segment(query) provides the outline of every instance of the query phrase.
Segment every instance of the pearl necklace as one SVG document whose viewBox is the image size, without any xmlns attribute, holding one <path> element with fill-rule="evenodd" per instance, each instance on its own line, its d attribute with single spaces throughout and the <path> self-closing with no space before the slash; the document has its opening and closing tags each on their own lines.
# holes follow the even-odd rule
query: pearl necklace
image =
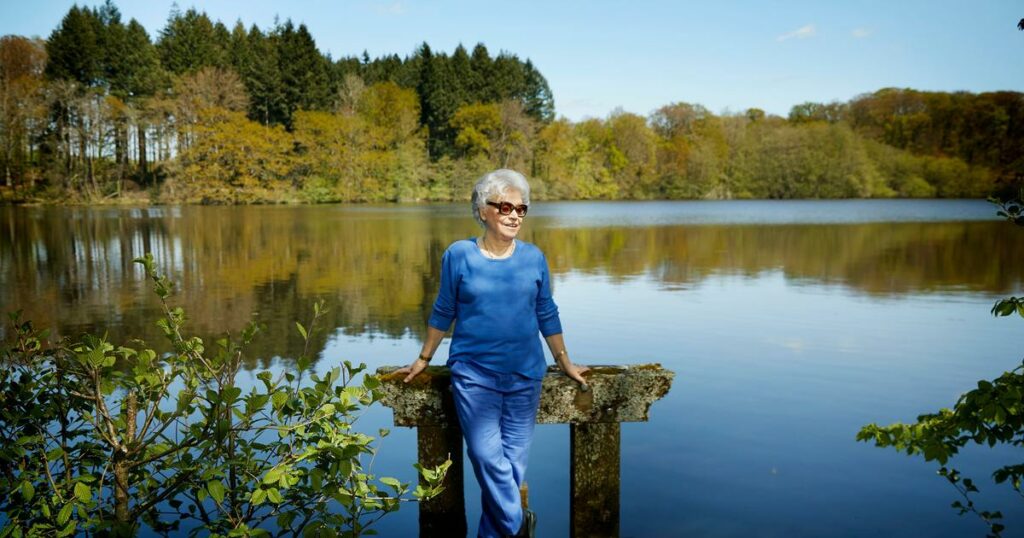
<svg viewBox="0 0 1024 538">
<path fill-rule="evenodd" d="M 482 238 L 477 238 L 477 244 L 482 254 L 489 259 L 504 259 L 509 257 L 513 254 L 516 247 L 515 241 L 513 239 L 511 246 L 506 249 L 506 252 L 499 255 L 490 252 L 485 246 Z"/>
</svg>

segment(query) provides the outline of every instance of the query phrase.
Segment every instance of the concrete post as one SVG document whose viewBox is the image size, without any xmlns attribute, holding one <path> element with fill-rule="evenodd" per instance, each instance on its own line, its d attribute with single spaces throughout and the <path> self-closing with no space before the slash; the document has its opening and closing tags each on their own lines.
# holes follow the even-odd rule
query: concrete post
<svg viewBox="0 0 1024 538">
<path fill-rule="evenodd" d="M 445 490 L 435 498 L 420 503 L 419 512 L 420 538 L 445 538 L 453 536 L 466 536 L 467 526 L 465 512 L 463 478 L 462 433 L 457 424 L 446 428 L 437 426 L 423 426 L 417 428 L 417 457 L 419 462 L 426 467 L 436 467 L 449 458 L 453 461 L 445 477 Z M 421 485 L 427 486 L 421 476 Z"/>
<path fill-rule="evenodd" d="M 570 425 L 571 478 L 570 491 L 571 518 L 570 523 L 570 537 L 608 538 L 619 536 L 620 468 L 620 423 L 581 423 Z"/>
</svg>

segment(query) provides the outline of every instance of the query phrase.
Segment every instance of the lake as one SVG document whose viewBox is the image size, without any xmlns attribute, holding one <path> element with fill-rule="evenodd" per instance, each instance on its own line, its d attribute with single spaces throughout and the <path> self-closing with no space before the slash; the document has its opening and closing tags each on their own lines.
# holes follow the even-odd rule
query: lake
<svg viewBox="0 0 1024 538">
<path fill-rule="evenodd" d="M 692 536 L 983 536 L 987 528 L 974 516 L 958 516 L 949 506 L 958 496 L 930 463 L 854 441 L 862 424 L 914 420 L 918 414 L 952 406 L 959 394 L 1020 364 L 1023 319 L 991 317 L 994 300 L 1024 291 L 1024 229 L 996 220 L 994 207 L 982 201 L 860 200 L 854 201 L 597 202 L 534 203 L 520 238 L 538 244 L 548 256 L 567 344 L 574 361 L 585 364 L 660 363 L 677 374 L 671 392 L 651 408 L 651 422 L 623 424 L 621 533 L 623 537 Z M 327 301 L 326 329 L 318 338 L 320 370 L 347 359 L 371 366 L 404 365 L 417 355 L 439 279 L 440 256 L 450 242 L 479 233 L 465 205 L 96 208 L 0 207 L 0 310 L 24 309 L 25 316 L 63 336 L 106 331 L 115 343 L 135 338 L 159 342 L 158 303 L 133 258 L 149 251 L 179 286 L 172 302 L 186 308 L 191 331 L 207 338 L 227 330 L 237 334 L 253 316 L 269 326 L 246 361 L 249 367 L 285 367 L 303 348 L 293 321 L 308 319 L 317 297 Z M 538 427 L 527 478 L 541 536 L 568 535 L 569 431 L 565 424 Z M 1003 512 L 1010 535 L 1024 531 L 1024 505 L 1008 485 L 994 485 L 989 476 L 997 465 L 1020 460 L 1021 450 L 970 447 L 954 463 L 980 486 L 979 507 Z M 383 443 L 373 471 L 414 481 L 415 432 L 395 427 Z M 382 536 L 414 536 L 417 513 L 413 504 L 379 522 Z M 368 434 L 391 425 L 390 410 L 375 406 L 358 424 Z M 467 465 L 467 509 L 472 536 L 479 513 L 478 490 Z"/>
</svg>

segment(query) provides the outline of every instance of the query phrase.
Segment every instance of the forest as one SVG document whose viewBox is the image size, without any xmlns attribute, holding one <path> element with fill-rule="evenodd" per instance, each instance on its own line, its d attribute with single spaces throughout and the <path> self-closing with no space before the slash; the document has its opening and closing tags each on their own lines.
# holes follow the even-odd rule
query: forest
<svg viewBox="0 0 1024 538">
<path fill-rule="evenodd" d="M 797 104 L 785 118 L 756 109 L 715 114 L 697 103 L 674 102 L 645 115 L 621 110 L 576 122 L 556 117 L 554 96 L 539 67 L 507 50 L 494 54 L 482 43 L 447 53 L 422 44 L 406 56 L 348 56 L 335 59 L 321 52 L 305 25 L 286 20 L 266 30 L 238 22 L 231 28 L 199 11 L 172 9 L 165 26 L 153 36 L 134 19 L 126 22 L 111 1 L 95 8 L 73 6 L 47 38 L 6 35 L 0 43 L 0 200 L 16 203 L 301 203 L 443 201 L 468 199 L 470 185 L 481 172 L 498 167 L 518 168 L 531 178 L 535 199 L 661 199 L 939 197 L 977 197 L 1014 191 L 1024 183 L 1024 94 L 1018 92 L 954 93 L 885 88 L 841 102 Z"/>
</svg>

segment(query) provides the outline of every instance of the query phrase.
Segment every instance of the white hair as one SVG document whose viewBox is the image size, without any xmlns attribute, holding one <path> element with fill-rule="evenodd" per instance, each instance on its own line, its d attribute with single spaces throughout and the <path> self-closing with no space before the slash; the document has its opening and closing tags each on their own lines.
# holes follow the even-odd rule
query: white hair
<svg viewBox="0 0 1024 538">
<path fill-rule="evenodd" d="M 483 175 L 474 186 L 471 198 L 473 216 L 480 226 L 485 226 L 479 212 L 486 206 L 488 198 L 503 195 L 510 189 L 518 190 L 522 198 L 523 203 L 529 205 L 530 187 L 526 179 L 521 173 L 508 169 L 499 169 Z"/>
</svg>

